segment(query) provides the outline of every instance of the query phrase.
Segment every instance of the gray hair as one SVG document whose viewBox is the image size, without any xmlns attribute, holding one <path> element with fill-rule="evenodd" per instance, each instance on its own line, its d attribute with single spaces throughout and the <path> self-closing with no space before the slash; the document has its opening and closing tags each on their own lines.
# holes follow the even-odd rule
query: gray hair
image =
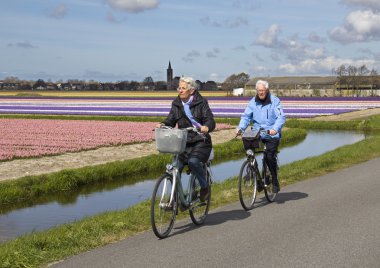
<svg viewBox="0 0 380 268">
<path fill-rule="evenodd" d="M 258 80 L 256 83 L 256 90 L 259 84 L 260 85 L 261 84 L 262 85 L 267 89 L 269 89 L 269 83 L 267 81 L 263 80 Z"/>
<path fill-rule="evenodd" d="M 192 89 L 194 90 L 198 90 L 199 85 L 198 84 L 192 77 L 181 77 L 179 81 L 180 82 L 184 82 L 188 84 L 189 85 L 189 89 L 192 90 Z"/>
</svg>

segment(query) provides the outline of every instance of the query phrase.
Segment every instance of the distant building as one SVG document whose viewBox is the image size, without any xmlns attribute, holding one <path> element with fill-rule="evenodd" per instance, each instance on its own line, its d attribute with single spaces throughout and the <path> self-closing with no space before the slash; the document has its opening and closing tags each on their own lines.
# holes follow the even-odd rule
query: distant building
<svg viewBox="0 0 380 268">
<path fill-rule="evenodd" d="M 173 69 L 172 69 L 170 61 L 169 60 L 169 65 L 167 69 L 167 90 L 172 90 L 173 88 Z"/>
<path fill-rule="evenodd" d="M 333 76 L 290 76 L 288 77 L 257 77 L 253 78 L 245 85 L 244 92 L 244 96 L 252 96 L 256 94 L 255 85 L 258 79 L 268 81 L 270 90 L 274 95 L 281 96 L 306 97 L 323 97 L 346 96 L 380 96 L 380 91 L 377 86 L 375 76 L 371 82 L 370 77 L 363 78 L 359 84 L 355 85 L 355 88 L 342 85 L 339 77 Z"/>
</svg>

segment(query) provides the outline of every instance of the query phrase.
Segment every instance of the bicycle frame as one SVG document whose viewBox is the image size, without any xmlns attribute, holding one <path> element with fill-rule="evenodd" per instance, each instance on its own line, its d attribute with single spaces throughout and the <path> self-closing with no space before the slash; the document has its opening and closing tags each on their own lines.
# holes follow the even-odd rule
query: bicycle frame
<svg viewBox="0 0 380 268">
<path fill-rule="evenodd" d="M 175 155 L 172 164 L 168 164 L 166 168 L 167 173 L 172 175 L 173 179 L 172 189 L 171 194 L 169 205 L 170 206 L 172 206 L 175 199 L 175 193 L 178 197 L 180 207 L 181 206 L 186 209 L 190 207 L 192 203 L 191 196 L 190 194 L 193 187 L 192 187 L 190 178 L 188 182 L 187 193 L 184 191 L 180 174 L 179 173 L 179 155 Z M 164 186 L 166 190 L 166 183 Z M 192 173 L 191 176 L 195 176 Z"/>
</svg>

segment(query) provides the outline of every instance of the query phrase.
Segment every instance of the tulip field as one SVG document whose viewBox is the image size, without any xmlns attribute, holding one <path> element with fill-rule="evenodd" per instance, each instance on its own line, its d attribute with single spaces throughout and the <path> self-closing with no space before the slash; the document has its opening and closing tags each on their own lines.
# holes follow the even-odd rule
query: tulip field
<svg viewBox="0 0 380 268">
<path fill-rule="evenodd" d="M 114 146 L 132 143 L 152 141 L 155 133 L 152 130 L 158 122 L 142 122 L 79 120 L 56 120 L 34 119 L 10 119 L 0 118 L 0 161 L 9 160 L 16 158 L 35 157 L 39 156 L 60 154 L 68 152 L 75 152 L 83 150 L 94 149 L 103 146 Z M 218 129 L 230 128 L 231 126 L 227 124 L 217 124 Z"/>
<path fill-rule="evenodd" d="M 72 152 L 97 148 L 103 146 L 114 146 L 124 144 L 148 141 L 153 139 L 153 129 L 156 122 L 132 122 L 84 120 L 23 119 L 0 119 L 0 162 L 17 158 L 34 157 Z M 56 97 L 52 96 L 42 97 L 28 97 L 0 96 L 0 114 L 46 114 L 50 115 L 129 116 L 166 116 L 170 109 L 173 97 L 92 97 Z M 313 117 L 321 115 L 327 115 L 338 114 L 358 110 L 380 107 L 380 98 L 335 98 L 281 98 L 282 103 L 285 114 L 288 118 L 295 117 Z M 251 97 L 221 97 L 209 96 L 208 100 L 215 117 L 240 117 Z M 218 123 L 217 128 L 222 129 L 232 126 Z"/>
<path fill-rule="evenodd" d="M 85 97 L 77 98 L 35 97 L 31 98 L 13 97 L 3 97 L 0 97 L 0 114 L 43 114 L 66 115 L 100 115 L 123 116 L 164 116 L 168 114 L 173 98 L 163 97 L 146 97 L 104 98 Z M 332 98 L 281 98 L 284 111 L 287 117 L 313 117 L 321 115 L 327 115 L 338 114 L 357 110 L 380 107 L 380 98 L 376 97 L 369 98 L 363 98 L 336 97 Z M 250 99 L 249 97 L 208 97 L 209 104 L 213 112 L 216 117 L 240 117 Z"/>
</svg>

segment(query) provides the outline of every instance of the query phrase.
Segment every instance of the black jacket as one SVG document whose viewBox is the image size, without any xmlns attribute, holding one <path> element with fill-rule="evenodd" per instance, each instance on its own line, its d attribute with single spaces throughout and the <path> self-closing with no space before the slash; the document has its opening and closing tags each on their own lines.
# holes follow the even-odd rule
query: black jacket
<svg viewBox="0 0 380 268">
<path fill-rule="evenodd" d="M 207 126 L 210 133 L 214 130 L 216 125 L 213 114 L 208 104 L 208 101 L 200 95 L 197 90 L 194 94 L 194 98 L 190 106 L 190 110 L 195 120 L 203 126 Z M 195 133 L 191 131 L 188 135 L 188 139 L 187 146 L 191 150 L 186 150 L 188 154 L 199 157 L 203 162 L 207 161 L 209 155 L 212 147 L 211 136 L 207 133 L 205 135 L 206 139 L 202 139 Z M 190 120 L 186 115 L 182 102 L 179 96 L 172 102 L 171 109 L 166 119 L 162 123 L 168 126 L 175 127 L 178 123 L 178 128 L 185 128 L 193 126 Z"/>
</svg>

